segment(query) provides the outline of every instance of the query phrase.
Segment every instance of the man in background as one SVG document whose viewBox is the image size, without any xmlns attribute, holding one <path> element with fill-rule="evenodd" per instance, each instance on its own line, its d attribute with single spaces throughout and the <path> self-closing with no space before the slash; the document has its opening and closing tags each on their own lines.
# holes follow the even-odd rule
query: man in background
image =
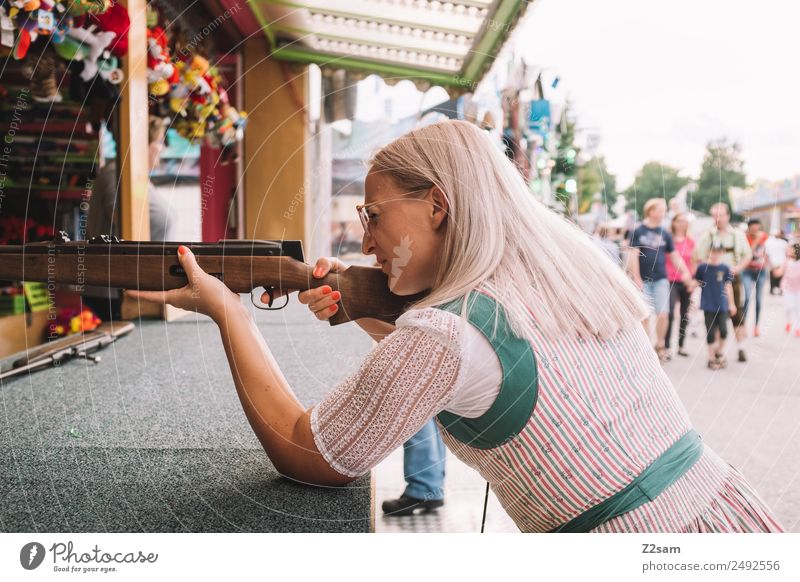
<svg viewBox="0 0 800 582">
<path fill-rule="evenodd" d="M 656 314 L 656 342 L 655 349 L 661 361 L 665 362 L 672 359 L 665 346 L 665 341 L 668 324 L 670 289 L 666 268 L 666 261 L 670 260 L 679 274 L 683 283 L 690 292 L 694 289 L 694 281 L 681 256 L 675 249 L 671 234 L 663 225 L 667 209 L 666 201 L 662 198 L 653 198 L 646 202 L 643 209 L 644 221 L 633 230 L 628 248 L 631 257 L 627 263 L 631 277 L 636 285 L 643 290 L 646 298 Z M 649 332 L 649 319 L 643 321 L 644 328 Z"/>
<path fill-rule="evenodd" d="M 745 350 L 746 329 L 742 326 L 744 319 L 744 310 L 742 306 L 742 283 L 741 274 L 748 266 L 752 258 L 751 248 L 743 231 L 733 227 L 730 223 L 730 211 L 727 203 L 718 203 L 711 206 L 710 213 L 714 221 L 714 226 L 699 237 L 695 251 L 695 258 L 698 263 L 704 263 L 708 261 L 712 244 L 717 241 L 721 244 L 724 252 L 721 262 L 729 267 L 733 275 L 733 290 L 736 315 L 731 316 L 738 348 L 738 362 L 747 362 Z"/>
</svg>

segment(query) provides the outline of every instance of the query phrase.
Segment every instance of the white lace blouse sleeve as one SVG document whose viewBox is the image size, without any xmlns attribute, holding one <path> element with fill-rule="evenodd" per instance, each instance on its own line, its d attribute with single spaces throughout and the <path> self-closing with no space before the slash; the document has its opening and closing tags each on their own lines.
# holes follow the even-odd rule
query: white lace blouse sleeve
<svg viewBox="0 0 800 582">
<path fill-rule="evenodd" d="M 316 445 L 330 466 L 343 475 L 354 477 L 364 474 L 417 432 L 429 420 L 444 409 L 457 392 L 461 362 L 459 319 L 435 307 L 409 311 L 397 320 L 397 329 L 374 347 L 356 373 L 346 379 L 311 411 L 311 428 Z"/>
</svg>

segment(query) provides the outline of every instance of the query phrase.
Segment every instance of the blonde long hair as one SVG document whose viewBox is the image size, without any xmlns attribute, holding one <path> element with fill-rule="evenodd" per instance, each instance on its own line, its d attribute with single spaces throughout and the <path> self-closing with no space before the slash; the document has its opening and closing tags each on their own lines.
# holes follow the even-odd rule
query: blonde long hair
<svg viewBox="0 0 800 582">
<path fill-rule="evenodd" d="M 412 193 L 436 185 L 445 194 L 449 209 L 440 266 L 429 295 L 415 304 L 415 308 L 434 306 L 466 296 L 481 285 L 488 285 L 504 307 L 512 330 L 520 337 L 531 337 L 531 323 L 549 333 L 587 338 L 594 337 L 606 338 L 640 323 L 649 313 L 640 293 L 617 265 L 582 230 L 535 199 L 512 162 L 492 143 L 488 134 L 468 122 L 444 121 L 411 131 L 378 151 L 370 162 L 371 170 L 390 176 L 400 188 Z"/>
</svg>

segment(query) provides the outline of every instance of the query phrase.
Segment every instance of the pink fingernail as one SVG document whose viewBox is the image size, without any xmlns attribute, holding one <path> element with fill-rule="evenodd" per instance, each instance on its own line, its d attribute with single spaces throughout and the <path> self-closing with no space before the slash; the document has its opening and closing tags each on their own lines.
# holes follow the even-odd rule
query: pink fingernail
<svg viewBox="0 0 800 582">
<path fill-rule="evenodd" d="M 322 276 L 322 272 L 321 268 L 316 268 L 313 273 L 314 277 L 318 277 Z"/>
</svg>

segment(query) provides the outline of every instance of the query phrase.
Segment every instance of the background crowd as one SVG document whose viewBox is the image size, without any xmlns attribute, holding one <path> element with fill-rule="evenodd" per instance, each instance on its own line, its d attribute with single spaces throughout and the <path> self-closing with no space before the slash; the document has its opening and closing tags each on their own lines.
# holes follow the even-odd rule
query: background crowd
<svg viewBox="0 0 800 582">
<path fill-rule="evenodd" d="M 765 286 L 768 281 L 770 295 L 782 295 L 786 314 L 785 331 L 800 339 L 800 236 L 787 237 L 781 232 L 766 233 L 760 220 L 754 219 L 746 223 L 732 224 L 729 206 L 724 203 L 714 204 L 710 213 L 713 221 L 710 227 L 692 235 L 692 214 L 670 210 L 664 198 L 654 198 L 645 202 L 642 221 L 626 232 L 615 232 L 604 226 L 597 229 L 595 240 L 641 289 L 652 308 L 653 317 L 643 323 L 653 339 L 654 348 L 662 362 L 669 362 L 675 354 L 688 358 L 687 331 L 702 321 L 705 327 L 705 338 L 709 353 L 708 367 L 714 370 L 726 367 L 725 344 L 729 330 L 735 339 L 737 362 L 747 362 L 747 338 L 761 336 L 761 320 Z"/>
</svg>

